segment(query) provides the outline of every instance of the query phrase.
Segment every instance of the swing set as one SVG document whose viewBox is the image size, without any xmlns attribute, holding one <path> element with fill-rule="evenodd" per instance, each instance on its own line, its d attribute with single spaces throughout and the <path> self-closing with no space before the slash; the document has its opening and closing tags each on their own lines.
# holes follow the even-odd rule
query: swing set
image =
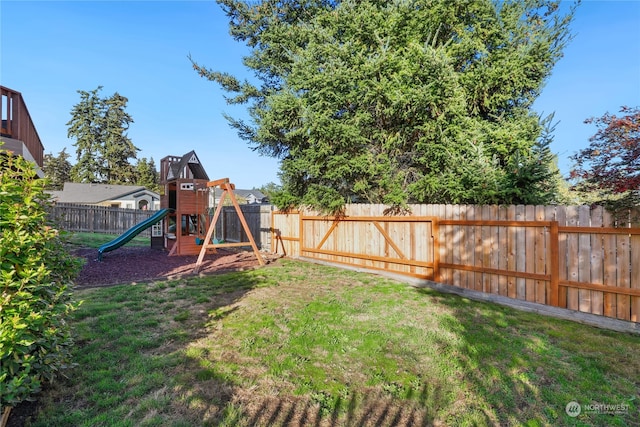
<svg viewBox="0 0 640 427">
<path fill-rule="evenodd" d="M 259 251 L 242 211 L 234 194 L 235 185 L 229 182 L 229 178 L 224 178 L 208 182 L 206 185 L 211 190 L 217 187 L 221 189 L 222 193 L 219 204 L 216 207 L 215 212 L 204 239 L 200 239 L 200 220 L 197 225 L 198 231 L 198 237 L 196 237 L 196 244 L 201 245 L 199 255 L 195 266 L 193 272 L 198 273 L 202 265 L 206 253 L 210 249 L 214 254 L 217 248 L 251 246 L 260 265 L 264 265 L 264 261 Z M 248 238 L 248 242 L 219 242 L 213 238 L 217 221 L 219 219 L 225 200 L 228 196 L 234 207 L 239 219 Z"/>
</svg>

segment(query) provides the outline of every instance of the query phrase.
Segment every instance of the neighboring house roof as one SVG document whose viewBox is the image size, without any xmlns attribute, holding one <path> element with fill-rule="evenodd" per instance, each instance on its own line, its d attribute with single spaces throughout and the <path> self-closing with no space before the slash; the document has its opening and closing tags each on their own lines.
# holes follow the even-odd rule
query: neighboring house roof
<svg viewBox="0 0 640 427">
<path fill-rule="evenodd" d="M 77 203 L 92 204 L 99 203 L 110 200 L 116 200 L 139 192 L 150 193 L 159 198 L 159 194 L 150 191 L 143 186 L 119 185 L 103 184 L 71 183 L 64 183 L 63 191 L 54 191 L 50 192 L 56 201 L 62 203 Z"/>
<path fill-rule="evenodd" d="M 234 192 L 237 197 L 241 197 L 245 199 L 250 199 L 252 195 L 257 201 L 263 201 L 268 197 L 261 192 L 261 191 L 254 189 L 251 190 L 235 189 Z M 215 194 L 216 200 L 220 198 L 223 190 L 219 188 L 215 188 Z"/>
<path fill-rule="evenodd" d="M 167 177 L 162 177 L 168 181 L 175 179 L 185 178 L 183 172 L 187 167 L 190 169 L 194 179 L 209 180 L 208 176 L 194 150 L 193 150 L 180 157 L 180 161 L 173 162 L 169 165 L 169 169 Z"/>
</svg>

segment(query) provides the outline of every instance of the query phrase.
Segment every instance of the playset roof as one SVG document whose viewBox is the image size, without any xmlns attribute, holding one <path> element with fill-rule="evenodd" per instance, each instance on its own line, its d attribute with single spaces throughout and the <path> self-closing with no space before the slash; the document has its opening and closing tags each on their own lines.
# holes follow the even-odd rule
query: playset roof
<svg viewBox="0 0 640 427">
<path fill-rule="evenodd" d="M 169 164 L 167 176 L 163 178 L 167 181 L 178 179 L 200 179 L 209 181 L 209 178 L 206 172 L 194 150 L 193 150 L 180 157 L 172 156 L 171 157 L 179 160 L 173 161 Z M 187 169 L 191 172 L 190 176 L 186 176 Z"/>
</svg>

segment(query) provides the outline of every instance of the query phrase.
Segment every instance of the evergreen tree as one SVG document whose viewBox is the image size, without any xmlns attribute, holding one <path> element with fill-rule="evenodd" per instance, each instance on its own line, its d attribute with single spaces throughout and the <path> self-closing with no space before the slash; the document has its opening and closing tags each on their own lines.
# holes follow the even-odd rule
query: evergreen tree
<svg viewBox="0 0 640 427">
<path fill-rule="evenodd" d="M 76 145 L 77 162 L 72 169 L 72 175 L 75 182 L 101 182 L 117 184 L 126 184 L 135 182 L 135 169 L 129 160 L 136 159 L 138 148 L 134 146 L 126 132 L 133 121 L 132 117 L 126 112 L 127 98 L 117 93 L 108 98 L 100 98 L 98 93 L 103 87 L 99 87 L 91 92 L 79 91 L 82 100 L 71 110 L 72 118 L 68 123 L 68 136 L 76 139 Z"/>
<path fill-rule="evenodd" d="M 43 169 L 45 176 L 48 180 L 47 189 L 52 190 L 62 190 L 65 182 L 71 181 L 71 174 L 72 166 L 68 160 L 70 156 L 66 151 L 66 147 L 63 150 L 59 152 L 57 156 L 53 156 L 51 153 L 44 156 L 44 160 Z"/>
<path fill-rule="evenodd" d="M 135 180 L 135 167 L 128 161 L 131 159 L 136 159 L 138 149 L 127 136 L 126 131 L 133 120 L 129 114 L 125 111 L 128 99 L 122 96 L 116 92 L 114 95 L 104 100 L 104 127 L 103 131 L 104 139 L 104 158 L 106 163 L 107 179 L 108 183 L 125 184 L 132 184 Z"/>
<path fill-rule="evenodd" d="M 76 146 L 76 163 L 72 168 L 72 178 L 74 182 L 94 183 L 105 182 L 105 172 L 103 165 L 102 133 L 103 111 L 103 100 L 98 96 L 98 92 L 103 88 L 100 86 L 91 92 L 79 91 L 81 101 L 74 106 L 71 112 L 72 118 L 67 124 L 69 138 L 75 138 L 76 142 L 72 145 Z"/>
<path fill-rule="evenodd" d="M 512 204 L 527 204 L 534 205 L 554 203 L 558 203 L 562 186 L 561 178 L 557 164 L 557 157 L 550 151 L 550 145 L 553 140 L 553 132 L 556 124 L 552 122 L 554 115 L 550 115 L 541 121 L 542 131 L 541 136 L 534 144 L 529 152 L 521 151 L 517 152 L 512 157 L 504 170 L 505 174 L 502 185 L 505 190 L 503 203 Z"/>
<path fill-rule="evenodd" d="M 263 185 L 257 190 L 261 191 L 271 202 L 272 197 L 282 191 L 282 186 L 277 184 L 273 182 L 269 182 L 269 183 Z"/>
<path fill-rule="evenodd" d="M 152 157 L 149 161 L 146 157 L 144 157 L 138 160 L 135 170 L 136 176 L 136 184 L 143 186 L 152 191 L 158 192 L 160 188 L 159 183 L 159 174 L 156 169 L 155 163 Z"/>
<path fill-rule="evenodd" d="M 542 155 L 543 147 L 535 148 L 543 133 L 540 116 L 530 109 L 569 38 L 568 28 L 574 9 L 562 17 L 556 1 L 536 0 L 516 0 L 508 2 L 427 0 L 410 2 L 374 1 L 265 1 L 254 3 L 232 0 L 219 0 L 230 19 L 230 34 L 253 49 L 244 62 L 261 81 L 259 86 L 192 62 L 195 69 L 202 76 L 217 83 L 234 96 L 228 98 L 229 103 L 248 103 L 251 123 L 228 117 L 232 126 L 261 153 L 281 159 L 282 191 L 272 200 L 281 207 L 289 205 L 308 205 L 328 211 L 338 210 L 348 201 L 363 201 L 401 206 L 408 202 L 497 203 L 521 199 L 527 193 L 537 200 L 545 200 L 545 191 L 534 182 L 546 179 L 547 171 L 526 171 L 527 178 L 509 177 L 509 168 Z M 545 160 L 539 167 L 550 167 Z"/>
</svg>

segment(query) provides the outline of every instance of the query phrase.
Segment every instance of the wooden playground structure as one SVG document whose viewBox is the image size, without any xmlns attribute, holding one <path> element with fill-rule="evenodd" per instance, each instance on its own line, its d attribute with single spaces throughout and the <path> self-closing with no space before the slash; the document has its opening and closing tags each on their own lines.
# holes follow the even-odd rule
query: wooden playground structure
<svg viewBox="0 0 640 427">
<path fill-rule="evenodd" d="M 183 156 L 167 156 L 161 160 L 161 184 L 163 188 L 161 194 L 160 207 L 171 209 L 171 213 L 165 218 L 163 234 L 164 238 L 164 248 L 168 250 L 170 255 L 194 255 L 200 253 L 199 237 L 203 237 L 208 225 L 208 219 L 207 210 L 209 197 L 206 185 L 209 179 L 195 152 L 191 151 Z"/>
<path fill-rule="evenodd" d="M 210 181 L 195 152 L 191 151 L 183 156 L 167 156 L 161 160 L 161 184 L 163 188 L 161 195 L 161 208 L 171 209 L 165 220 L 163 231 L 164 237 L 164 248 L 169 250 L 169 255 L 199 255 L 193 272 L 198 272 L 207 253 L 215 253 L 217 248 L 251 246 L 257 258 L 260 265 L 264 265 L 264 261 L 260 254 L 257 246 L 239 205 L 234 193 L 235 186 L 226 178 Z M 248 238 L 248 242 L 219 242 L 214 236 L 216 223 L 219 218 L 223 205 L 228 197 L 235 208 L 244 230 Z M 215 188 L 219 188 L 223 191 L 212 218 L 210 219 L 211 205 L 215 199 L 210 194 Z"/>
<path fill-rule="evenodd" d="M 206 187 L 213 188 L 218 187 L 223 190 L 221 197 L 209 226 L 207 233 L 201 248 L 194 272 L 197 273 L 201 266 L 207 250 L 216 250 L 216 248 L 226 247 L 251 246 L 257 258 L 260 265 L 264 265 L 264 261 L 261 256 L 250 229 L 241 210 L 234 193 L 235 185 L 230 183 L 228 178 L 224 178 L 208 182 Z M 249 240 L 248 242 L 242 242 L 216 243 L 213 239 L 213 235 L 217 221 L 220 215 L 226 197 L 229 197 L 237 213 L 246 234 Z"/>
</svg>

